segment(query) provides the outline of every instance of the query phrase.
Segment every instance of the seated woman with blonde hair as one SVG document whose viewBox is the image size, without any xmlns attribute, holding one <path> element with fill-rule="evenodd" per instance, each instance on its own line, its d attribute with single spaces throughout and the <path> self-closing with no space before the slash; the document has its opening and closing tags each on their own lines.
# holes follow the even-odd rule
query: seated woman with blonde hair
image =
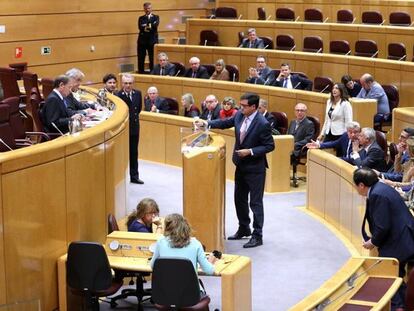
<svg viewBox="0 0 414 311">
<path fill-rule="evenodd" d="M 153 268 L 155 260 L 160 257 L 179 257 L 189 259 L 192 263 L 197 272 L 197 263 L 199 263 L 202 269 L 206 274 L 211 275 L 214 273 L 214 264 L 217 260 L 213 255 L 209 255 L 207 259 L 202 246 L 202 245 L 196 238 L 192 237 L 191 238 L 192 230 L 186 219 L 181 214 L 170 214 L 165 217 L 164 225 L 165 223 L 164 237 L 163 237 L 157 241 L 155 250 L 150 263 L 151 267 Z"/>
<path fill-rule="evenodd" d="M 222 108 L 219 113 L 220 119 L 225 119 L 229 118 L 233 116 L 237 113 L 236 105 L 236 101 L 232 97 L 228 96 L 226 97 L 225 97 L 222 103 Z"/>
<path fill-rule="evenodd" d="M 129 215 L 126 224 L 129 232 L 136 232 L 153 233 L 152 223 L 156 225 L 156 233 L 162 233 L 162 224 L 159 218 L 159 208 L 157 203 L 153 199 L 149 198 L 143 198 L 138 204 L 135 210 Z"/>
<path fill-rule="evenodd" d="M 229 81 L 230 76 L 223 59 L 218 59 L 215 63 L 215 70 L 210 79 L 215 80 Z"/>
</svg>

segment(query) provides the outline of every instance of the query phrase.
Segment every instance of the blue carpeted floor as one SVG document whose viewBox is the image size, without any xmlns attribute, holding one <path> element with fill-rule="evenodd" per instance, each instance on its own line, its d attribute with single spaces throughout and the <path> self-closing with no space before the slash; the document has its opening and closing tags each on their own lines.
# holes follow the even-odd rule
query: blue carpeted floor
<svg viewBox="0 0 414 311">
<path fill-rule="evenodd" d="M 264 199 L 265 211 L 264 245 L 253 249 L 243 249 L 242 245 L 247 241 L 226 241 L 226 252 L 248 256 L 252 259 L 253 266 L 252 277 L 252 291 L 253 311 L 286 310 L 302 299 L 317 288 L 340 268 L 350 256 L 346 248 L 332 233 L 316 220 L 297 208 L 305 205 L 306 192 L 293 192 L 284 194 L 266 194 Z M 139 200 L 145 197 L 152 197 L 158 202 L 161 212 L 161 216 L 174 212 L 182 213 L 182 172 L 180 168 L 152 163 L 140 160 L 140 178 L 146 181 L 144 185 L 129 184 L 129 190 L 128 211 L 133 210 Z M 237 229 L 237 220 L 233 200 L 234 183 L 227 181 L 226 190 L 226 234 L 233 234 Z M 210 310 L 220 309 L 221 298 L 220 279 L 212 277 L 204 277 L 203 281 L 211 298 Z M 130 298 L 126 301 L 121 302 L 117 309 L 128 310 L 136 310 L 136 299 Z M 107 305 L 102 304 L 102 310 L 110 309 Z M 149 310 L 154 310 L 150 307 L 145 308 Z"/>
</svg>

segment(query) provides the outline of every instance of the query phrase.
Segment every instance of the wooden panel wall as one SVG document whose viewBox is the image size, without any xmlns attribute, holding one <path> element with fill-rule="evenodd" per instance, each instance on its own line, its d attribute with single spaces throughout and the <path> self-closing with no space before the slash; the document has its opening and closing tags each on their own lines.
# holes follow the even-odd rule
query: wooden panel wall
<svg viewBox="0 0 414 311">
<path fill-rule="evenodd" d="M 143 14 L 142 6 L 145 0 L 126 0 L 115 3 L 108 0 L 93 1 L 89 0 L 74 0 L 67 3 L 55 2 L 48 0 L 27 0 L 23 3 L 10 0 L 1 0 L 0 5 L 0 24 L 5 26 L 5 33 L 0 33 L 0 66 L 5 66 L 10 63 L 21 62 L 28 62 L 30 71 L 36 72 L 40 76 L 47 76 L 52 77 L 65 72 L 68 68 L 79 67 L 86 75 L 86 82 L 97 83 L 101 81 L 103 75 L 109 72 L 119 73 L 121 64 L 133 64 L 136 69 L 137 18 Z M 180 0 L 176 1 L 160 0 L 153 3 L 153 11 L 161 17 L 159 30 L 160 38 L 164 38 L 166 43 L 172 43 L 185 29 L 185 21 L 182 17 L 201 17 L 207 15 L 212 4 L 204 0 Z M 51 55 L 41 55 L 40 51 L 42 46 L 50 46 L 52 51 Z M 22 58 L 16 58 L 14 50 L 18 47 L 23 49 Z M 95 51 L 90 51 L 93 45 Z"/>
</svg>

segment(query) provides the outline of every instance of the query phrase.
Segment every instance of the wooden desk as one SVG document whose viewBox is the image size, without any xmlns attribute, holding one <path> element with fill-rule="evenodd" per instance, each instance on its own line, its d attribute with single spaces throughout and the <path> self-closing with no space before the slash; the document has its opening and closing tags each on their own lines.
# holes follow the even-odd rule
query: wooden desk
<svg viewBox="0 0 414 311">
<path fill-rule="evenodd" d="M 214 276 L 221 277 L 221 309 L 224 311 L 252 311 L 251 296 L 251 261 L 248 257 L 228 254 L 223 254 L 223 258 L 216 263 Z M 147 246 L 155 242 L 160 235 L 154 234 L 115 231 L 107 236 L 106 246 L 109 261 L 112 268 L 144 272 L 152 272 L 148 259 L 152 254 L 145 251 L 137 251 L 136 245 Z M 66 284 L 66 265 L 67 255 L 65 254 L 57 260 L 58 269 L 59 297 L 59 311 L 67 311 L 66 293 L 67 289 Z M 123 256 L 118 252 L 110 251 L 108 245 L 114 238 L 122 243 L 129 243 L 133 246 L 130 254 Z"/>
<path fill-rule="evenodd" d="M 128 162 L 128 107 L 118 98 L 109 94 L 109 99 L 115 103 L 116 109 L 109 119 L 93 128 L 87 129 L 77 134 L 58 138 L 52 141 L 0 154 L 0 305 L 20 301 L 40 299 L 42 310 L 54 310 L 58 305 L 56 260 L 65 253 L 69 242 L 75 240 L 92 240 L 104 242 L 107 232 L 107 213 L 117 213 L 125 215 L 126 207 L 126 186 L 125 179 Z"/>
<path fill-rule="evenodd" d="M 316 2 L 310 2 L 303 0 L 291 0 L 287 1 L 277 0 L 216 0 L 216 7 L 230 6 L 236 8 L 238 13 L 244 19 L 257 20 L 257 7 L 264 7 L 268 17 L 271 14 L 271 20 L 275 20 L 275 14 L 276 8 L 288 7 L 293 9 L 300 21 L 304 21 L 304 10 L 310 8 L 317 8 L 321 10 L 324 18 L 329 18 L 328 22 L 336 22 L 337 11 L 341 9 L 351 9 L 356 20 L 355 23 L 361 23 L 361 16 L 363 11 L 375 10 L 380 12 L 385 20 L 385 24 L 389 24 L 389 13 L 397 11 L 402 11 L 414 16 L 414 1 L 372 0 L 355 0 L 344 2 L 340 0 L 319 0 Z"/>
<path fill-rule="evenodd" d="M 402 279 L 398 277 L 398 263 L 397 259 L 372 257 L 352 257 L 339 269 L 337 273 L 328 280 L 318 289 L 288 310 L 291 311 L 309 311 L 322 309 L 326 311 L 347 310 L 346 307 L 351 307 L 364 306 L 372 310 L 390 310 L 390 301 L 402 282 Z M 376 298 L 373 297 L 372 293 L 377 293 Z M 355 311 L 361 309 L 351 309 Z"/>
<path fill-rule="evenodd" d="M 397 108 L 393 110 L 392 134 L 392 141 L 394 142 L 398 142 L 398 139 L 400 134 L 403 129 L 409 127 L 414 128 L 414 107 L 405 107 L 403 108 Z"/>
<path fill-rule="evenodd" d="M 323 49 L 324 53 L 329 53 L 329 45 L 331 40 L 345 40 L 349 42 L 353 54 L 355 50 L 355 44 L 357 40 L 374 40 L 377 44 L 379 52 L 377 57 L 386 59 L 388 54 L 388 43 L 400 42 L 406 45 L 407 59 L 411 60 L 413 56 L 413 46 L 414 40 L 411 27 L 382 26 L 378 25 L 326 23 L 300 22 L 270 21 L 232 20 L 218 19 L 187 19 L 187 44 L 196 45 L 200 44 L 200 32 L 207 29 L 217 31 L 219 40 L 221 46 L 234 47 L 238 47 L 238 32 L 244 32 L 246 35 L 247 29 L 254 27 L 256 29 L 258 36 L 269 36 L 276 43 L 276 36 L 282 34 L 290 34 L 294 38 L 296 46 L 295 51 L 302 51 L 304 37 L 309 36 L 318 36 L 322 38 L 323 42 Z"/>
</svg>

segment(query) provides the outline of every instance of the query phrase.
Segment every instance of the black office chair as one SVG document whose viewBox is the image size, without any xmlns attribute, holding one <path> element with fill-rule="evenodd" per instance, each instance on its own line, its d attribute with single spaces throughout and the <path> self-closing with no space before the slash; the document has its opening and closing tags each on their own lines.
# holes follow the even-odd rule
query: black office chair
<svg viewBox="0 0 414 311">
<path fill-rule="evenodd" d="M 68 250 L 66 270 L 67 268 L 67 285 L 73 294 L 83 296 L 83 310 L 99 310 L 99 297 L 104 297 L 112 295 L 118 291 L 123 284 L 122 280 L 113 279 L 108 259 L 105 250 L 101 244 L 92 242 L 72 242 L 69 246 Z"/>
<path fill-rule="evenodd" d="M 171 308 L 175 306 L 176 310 L 189 311 L 208 311 L 210 307 L 208 307 L 210 300 L 209 296 L 200 294 L 200 285 L 198 277 L 191 261 L 183 258 L 158 258 L 154 264 L 152 278 L 152 299 L 157 310 L 175 310 Z"/>
</svg>

